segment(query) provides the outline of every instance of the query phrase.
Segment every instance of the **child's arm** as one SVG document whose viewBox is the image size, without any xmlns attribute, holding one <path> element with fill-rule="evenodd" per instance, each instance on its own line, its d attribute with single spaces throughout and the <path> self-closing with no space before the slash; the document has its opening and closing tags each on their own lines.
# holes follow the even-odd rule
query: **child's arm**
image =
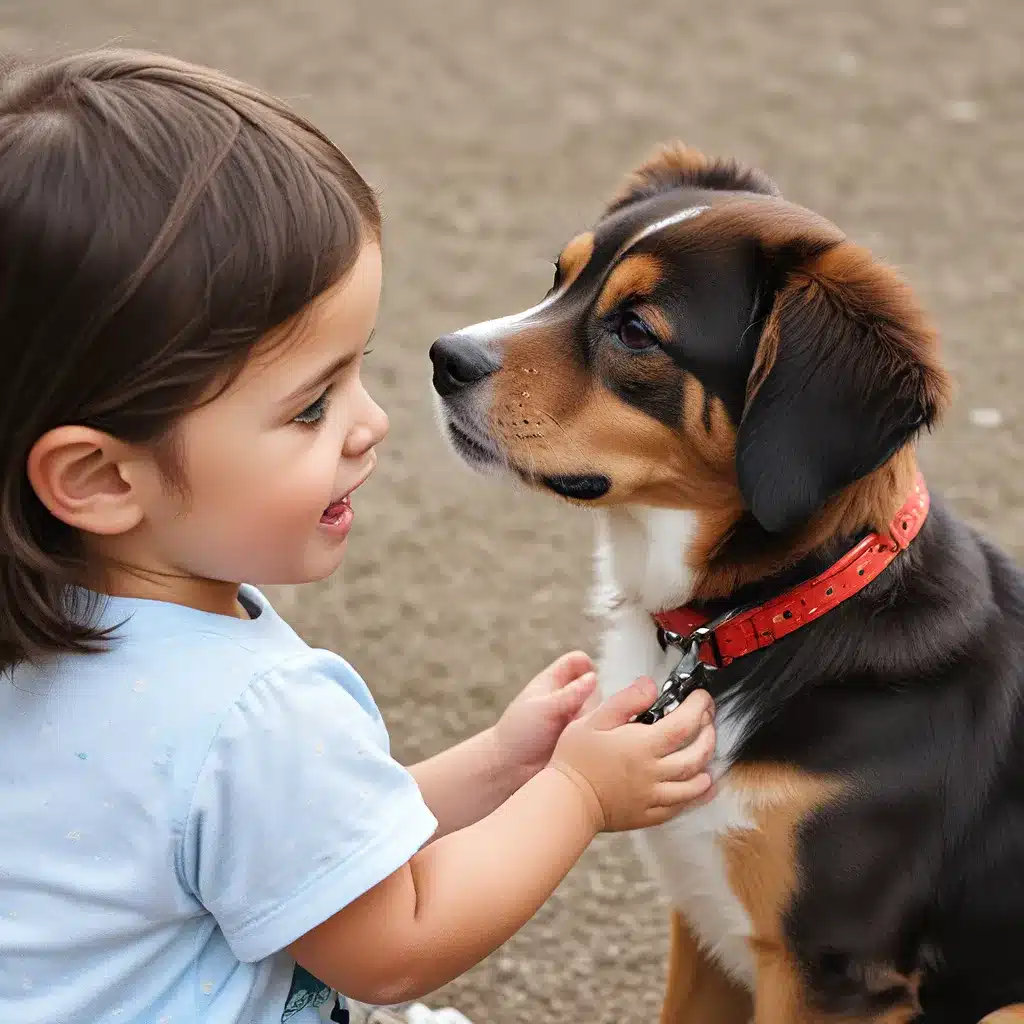
<svg viewBox="0 0 1024 1024">
<path fill-rule="evenodd" d="M 435 839 L 479 821 L 502 804 L 547 763 L 562 731 L 578 713 L 596 686 L 593 663 L 585 653 L 577 651 L 562 656 L 531 681 L 495 725 L 453 747 L 410 768 L 425 801 L 439 823 Z"/>
<path fill-rule="evenodd" d="M 529 777 L 503 762 L 492 727 L 408 769 L 419 787 L 425 803 L 438 821 L 436 839 L 477 822 L 505 802 Z"/>
<path fill-rule="evenodd" d="M 552 762 L 488 817 L 425 848 L 396 872 L 289 947 L 296 960 L 324 982 L 354 998 L 377 1003 L 401 1002 L 430 992 L 475 965 L 524 925 L 554 890 L 598 831 L 638 828 L 663 822 L 710 789 L 710 777 L 701 773 L 714 749 L 714 731 L 710 724 L 711 701 L 706 693 L 696 692 L 674 713 L 652 726 L 629 723 L 629 719 L 652 702 L 656 691 L 649 679 L 624 690 L 587 717 L 568 726 L 558 743 Z"/>
</svg>

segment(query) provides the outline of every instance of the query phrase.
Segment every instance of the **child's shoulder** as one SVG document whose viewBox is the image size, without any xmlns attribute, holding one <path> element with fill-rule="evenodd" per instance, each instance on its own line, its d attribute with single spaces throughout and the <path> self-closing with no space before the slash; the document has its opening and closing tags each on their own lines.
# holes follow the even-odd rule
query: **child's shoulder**
<svg viewBox="0 0 1024 1024">
<path fill-rule="evenodd" d="M 366 686 L 346 661 L 336 654 L 308 646 L 275 611 L 267 599 L 255 587 L 244 587 L 239 598 L 250 616 L 236 619 L 163 602 L 108 599 L 102 611 L 104 625 L 117 624 L 109 651 L 101 657 L 104 677 L 131 677 L 134 691 L 159 691 L 180 705 L 187 700 L 195 709 L 224 710 L 260 682 L 270 681 L 273 686 L 294 686 L 322 678 L 360 697 Z"/>
<path fill-rule="evenodd" d="M 99 655 L 73 659 L 75 664 L 65 666 L 77 676 L 97 674 L 109 682 L 130 680 L 134 692 L 177 694 L 180 701 L 214 704 L 231 699 L 258 676 L 311 651 L 256 589 L 245 587 L 240 598 L 250 617 L 237 619 L 167 602 L 115 597 L 103 597 L 94 616 L 102 628 L 111 630 L 106 650 Z"/>
<path fill-rule="evenodd" d="M 55 698 L 63 712 L 81 724 L 101 718 L 124 735 L 143 736 L 158 731 L 163 737 L 212 735 L 241 704 L 256 708 L 284 701 L 316 700 L 365 722 L 367 715 L 375 727 L 379 720 L 377 709 L 361 678 L 340 656 L 308 646 L 278 615 L 260 591 L 246 586 L 239 597 L 250 617 L 236 619 L 166 602 L 121 598 L 102 598 L 91 618 L 110 632 L 107 650 L 97 654 L 64 656 L 33 666 L 26 663 L 16 668 L 9 697 L 17 700 L 28 714 L 50 714 L 34 696 Z"/>
<path fill-rule="evenodd" d="M 0 722 L 17 723 L 17 728 L 0 729 L 0 740 L 28 747 L 47 736 L 98 772 L 106 763 L 112 775 L 124 779 L 150 775 L 153 766 L 166 764 L 168 780 L 189 791 L 210 751 L 218 744 L 235 751 L 301 743 L 328 721 L 356 746 L 364 744 L 387 751 L 389 739 L 375 704 L 360 676 L 340 656 L 308 646 L 293 632 L 258 591 L 247 587 L 241 597 L 251 617 L 237 620 L 167 603 L 116 598 L 103 601 L 98 624 L 113 628 L 108 649 L 98 654 L 61 656 L 35 665 L 20 663 L 6 686 L 0 686 Z"/>
</svg>

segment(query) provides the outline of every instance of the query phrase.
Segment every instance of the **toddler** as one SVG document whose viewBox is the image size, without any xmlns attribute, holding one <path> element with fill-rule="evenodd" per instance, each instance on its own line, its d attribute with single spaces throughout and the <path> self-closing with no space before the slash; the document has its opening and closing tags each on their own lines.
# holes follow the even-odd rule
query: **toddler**
<svg viewBox="0 0 1024 1024">
<path fill-rule="evenodd" d="M 304 1023 L 349 1013 L 332 991 L 369 1004 L 406 1003 L 465 972 L 523 927 L 598 833 L 662 823 L 707 792 L 714 735 L 710 697 L 701 692 L 656 726 L 630 722 L 656 696 L 653 682 L 643 679 L 594 710 L 582 710 L 596 683 L 586 654 L 567 653 L 530 683 L 492 728 L 410 769 L 391 759 L 385 727 L 366 684 L 339 655 L 306 646 L 254 586 L 322 580 L 339 567 L 354 522 L 354 492 L 371 474 L 389 421 L 360 383 L 360 366 L 377 317 L 381 280 L 381 221 L 373 192 L 331 141 L 278 100 L 211 70 L 144 53 L 107 50 L 5 69 L 0 84 L 0 525 L 0 1021 L 24 1024 Z"/>
</svg>

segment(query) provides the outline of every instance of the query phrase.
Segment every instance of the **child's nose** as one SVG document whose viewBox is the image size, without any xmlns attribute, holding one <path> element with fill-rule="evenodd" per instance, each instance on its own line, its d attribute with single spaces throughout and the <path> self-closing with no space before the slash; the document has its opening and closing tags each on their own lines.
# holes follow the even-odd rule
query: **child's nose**
<svg viewBox="0 0 1024 1024">
<path fill-rule="evenodd" d="M 383 409 L 367 396 L 365 410 L 359 421 L 354 425 L 346 438 L 342 453 L 347 457 L 359 457 L 383 440 L 389 429 L 389 419 Z"/>
</svg>

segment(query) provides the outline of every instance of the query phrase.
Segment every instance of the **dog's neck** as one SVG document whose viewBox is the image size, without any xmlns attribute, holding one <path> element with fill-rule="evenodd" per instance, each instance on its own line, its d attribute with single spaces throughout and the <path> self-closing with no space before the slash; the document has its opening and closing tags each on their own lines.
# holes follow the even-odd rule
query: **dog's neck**
<svg viewBox="0 0 1024 1024">
<path fill-rule="evenodd" d="M 830 560 L 842 556 L 841 546 L 871 529 L 883 531 L 911 491 L 918 467 L 913 452 L 909 448 L 835 497 L 804 529 L 789 537 L 772 537 L 747 524 L 741 516 L 723 517 L 724 528 L 717 536 L 708 530 L 708 515 L 697 511 L 628 506 L 601 511 L 598 521 L 598 585 L 596 599 L 602 606 L 624 601 L 652 612 L 678 607 L 691 602 L 721 602 L 765 588 L 770 592 L 773 579 L 783 587 L 798 583 L 804 566 L 808 577 L 822 570 Z"/>
<path fill-rule="evenodd" d="M 690 564 L 690 557 L 699 526 L 697 513 L 684 510 L 659 509 L 630 506 L 599 512 L 598 523 L 597 567 L 600 593 L 597 598 L 600 603 L 625 601 L 651 611 L 683 605 L 693 597 L 696 575 Z"/>
</svg>

